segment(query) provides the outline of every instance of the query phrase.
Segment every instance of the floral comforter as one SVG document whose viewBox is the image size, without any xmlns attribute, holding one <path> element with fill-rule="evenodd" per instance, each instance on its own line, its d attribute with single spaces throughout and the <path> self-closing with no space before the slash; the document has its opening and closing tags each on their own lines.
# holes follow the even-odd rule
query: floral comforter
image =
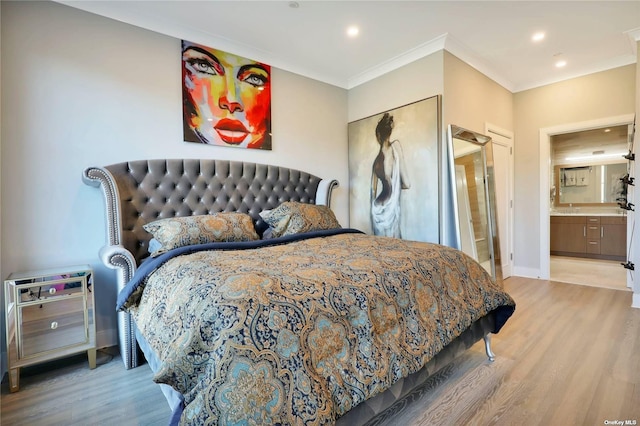
<svg viewBox="0 0 640 426">
<path fill-rule="evenodd" d="M 131 311 L 138 327 L 160 359 L 161 367 L 153 380 L 170 385 L 185 396 L 181 424 L 279 424 L 302 425 L 332 424 L 339 416 L 366 399 L 384 390 L 401 378 L 416 371 L 473 322 L 491 311 L 497 311 L 496 333 L 516 308 L 513 301 L 479 264 L 459 251 L 439 245 L 366 235 L 352 230 L 336 230 L 248 244 L 231 243 L 194 246 L 147 261 L 119 297 L 119 308 Z"/>
</svg>

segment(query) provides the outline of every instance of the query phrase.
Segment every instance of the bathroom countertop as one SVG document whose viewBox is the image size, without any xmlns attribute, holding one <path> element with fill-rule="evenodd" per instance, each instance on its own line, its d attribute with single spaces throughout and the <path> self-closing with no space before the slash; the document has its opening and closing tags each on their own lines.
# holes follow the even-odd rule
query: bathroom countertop
<svg viewBox="0 0 640 426">
<path fill-rule="evenodd" d="M 613 216 L 611 217 L 625 216 L 625 214 L 621 213 L 615 213 L 611 212 L 607 213 L 585 212 L 566 213 L 564 212 L 552 212 L 551 211 L 550 216 Z"/>
</svg>

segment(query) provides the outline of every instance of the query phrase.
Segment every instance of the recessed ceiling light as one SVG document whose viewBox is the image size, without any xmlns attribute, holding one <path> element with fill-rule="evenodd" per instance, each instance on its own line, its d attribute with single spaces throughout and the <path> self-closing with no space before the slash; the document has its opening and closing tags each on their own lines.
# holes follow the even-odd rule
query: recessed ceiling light
<svg viewBox="0 0 640 426">
<path fill-rule="evenodd" d="M 545 33 L 543 32 L 538 32 L 532 35 L 532 41 L 537 42 L 538 42 L 544 39 L 545 37 Z"/>
<path fill-rule="evenodd" d="M 563 59 L 563 53 L 560 52 L 553 55 L 554 60 L 556 61 L 555 64 L 556 67 L 561 68 L 567 65 L 567 61 Z"/>
<path fill-rule="evenodd" d="M 359 28 L 356 26 L 350 26 L 347 30 L 347 35 L 351 37 L 354 37 L 358 35 L 359 33 Z"/>
</svg>

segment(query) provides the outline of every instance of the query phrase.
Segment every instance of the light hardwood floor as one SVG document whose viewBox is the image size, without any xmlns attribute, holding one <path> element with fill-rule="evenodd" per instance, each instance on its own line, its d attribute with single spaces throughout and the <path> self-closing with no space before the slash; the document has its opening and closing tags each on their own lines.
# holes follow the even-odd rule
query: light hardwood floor
<svg viewBox="0 0 640 426">
<path fill-rule="evenodd" d="M 388 425 L 606 425 L 605 421 L 640 421 L 640 309 L 631 309 L 631 292 L 512 277 L 505 281 L 505 287 L 517 302 L 516 312 L 499 334 L 493 336 L 493 348 L 497 356 L 495 363 L 488 362 L 482 343 L 477 344 L 456 361 L 436 374 L 421 390 L 393 409 L 398 410 L 405 404 L 404 410 L 381 423 Z M 126 371 L 119 358 L 109 359 L 104 352 L 98 355 L 98 368 L 89 371 L 85 356 L 45 367 L 35 367 L 21 376 L 21 392 L 10 394 L 5 380 L 2 384 L 0 424 L 12 425 L 166 425 L 170 414 L 160 390 L 151 381 L 147 365 Z"/>
<path fill-rule="evenodd" d="M 622 290 L 627 291 L 632 291 L 627 286 L 627 277 L 628 271 L 622 266 L 620 261 L 602 260 L 573 257 L 557 256 L 550 256 L 550 274 L 551 280 L 562 282 L 600 287 Z"/>
</svg>

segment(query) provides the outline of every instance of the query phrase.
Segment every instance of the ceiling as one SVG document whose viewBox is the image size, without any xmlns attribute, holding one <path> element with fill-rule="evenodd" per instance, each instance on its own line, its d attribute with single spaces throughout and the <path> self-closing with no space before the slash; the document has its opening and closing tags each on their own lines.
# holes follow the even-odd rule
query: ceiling
<svg viewBox="0 0 640 426">
<path fill-rule="evenodd" d="M 174 37 L 204 44 L 340 87 L 349 89 L 406 64 L 444 48 L 468 63 L 509 90 L 515 92 L 636 62 L 636 40 L 640 40 L 640 1 L 308 1 L 145 1 L 57 1 L 64 4 Z M 346 28 L 356 24 L 360 30 L 358 37 L 347 38 Z M 545 31 L 546 38 L 537 44 L 530 40 L 536 31 Z M 553 64 L 559 59 L 567 60 L 566 67 L 556 68 Z"/>
</svg>

